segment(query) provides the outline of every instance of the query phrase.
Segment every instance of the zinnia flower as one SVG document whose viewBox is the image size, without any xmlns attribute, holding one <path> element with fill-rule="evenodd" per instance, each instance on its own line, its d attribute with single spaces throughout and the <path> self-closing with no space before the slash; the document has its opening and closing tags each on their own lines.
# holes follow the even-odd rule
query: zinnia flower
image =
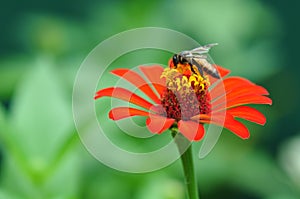
<svg viewBox="0 0 300 199">
<path fill-rule="evenodd" d="M 116 107 L 109 111 L 109 119 L 116 120 L 136 116 L 141 116 L 146 117 L 146 124 L 150 132 L 159 134 L 173 127 L 177 127 L 179 132 L 183 134 L 189 141 L 200 141 L 203 137 L 205 132 L 203 124 L 213 124 L 226 128 L 238 136 L 244 139 L 248 138 L 250 134 L 246 126 L 235 118 L 240 118 L 262 125 L 266 124 L 266 119 L 262 113 L 255 109 L 246 105 L 253 104 L 272 104 L 272 100 L 268 97 L 268 91 L 264 88 L 255 84 L 244 78 L 238 77 L 226 77 L 230 71 L 219 66 L 215 65 L 222 79 L 216 79 L 207 75 L 200 75 L 200 73 L 194 73 L 189 66 L 183 65 L 173 68 L 172 58 L 169 62 L 170 67 L 166 68 L 157 65 L 151 66 L 140 66 L 139 69 L 147 79 L 135 71 L 128 69 L 114 69 L 111 74 L 121 77 L 135 86 L 152 100 L 151 102 L 141 97 L 127 89 L 119 87 L 111 87 L 100 90 L 95 94 L 95 99 L 106 97 L 111 97 L 126 101 L 138 106 L 141 108 L 129 107 Z"/>
</svg>

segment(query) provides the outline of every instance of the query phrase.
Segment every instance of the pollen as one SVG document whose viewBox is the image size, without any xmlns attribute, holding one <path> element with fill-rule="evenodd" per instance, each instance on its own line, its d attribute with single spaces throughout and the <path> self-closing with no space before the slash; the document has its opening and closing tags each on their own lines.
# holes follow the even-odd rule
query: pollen
<svg viewBox="0 0 300 199">
<path fill-rule="evenodd" d="M 178 121 L 181 120 L 188 120 L 192 117 L 199 114 L 207 114 L 211 111 L 210 104 L 210 96 L 208 90 L 210 84 L 207 76 L 202 77 L 200 74 L 190 73 L 188 74 L 176 69 L 167 68 L 162 72 L 161 78 L 166 78 L 166 88 L 161 95 L 161 103 L 165 111 L 166 117 L 173 118 Z"/>
</svg>

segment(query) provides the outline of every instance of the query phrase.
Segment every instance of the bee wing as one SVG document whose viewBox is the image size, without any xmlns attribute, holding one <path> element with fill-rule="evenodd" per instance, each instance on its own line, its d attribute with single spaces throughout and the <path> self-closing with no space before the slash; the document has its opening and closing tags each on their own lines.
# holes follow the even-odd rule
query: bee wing
<svg viewBox="0 0 300 199">
<path fill-rule="evenodd" d="M 201 46 L 191 50 L 190 52 L 194 54 L 204 54 L 208 53 L 211 48 L 219 44 L 217 43 L 212 43 L 214 44 L 210 44 L 203 46 Z"/>
<path fill-rule="evenodd" d="M 206 59 L 207 61 L 208 56 L 204 54 L 193 54 L 193 58 L 196 59 Z"/>
<path fill-rule="evenodd" d="M 209 49 L 203 49 L 202 47 L 198 47 L 200 48 L 193 49 L 190 51 L 191 53 L 196 54 L 207 54 L 209 51 Z"/>
<path fill-rule="evenodd" d="M 201 54 L 195 52 L 189 51 L 184 51 L 180 53 L 180 57 L 181 56 L 186 59 L 193 58 L 203 59 L 207 59 L 207 55 Z"/>
<path fill-rule="evenodd" d="M 208 44 L 202 47 L 209 49 L 213 47 L 218 45 L 218 43 L 211 43 L 213 44 Z"/>
<path fill-rule="evenodd" d="M 193 56 L 192 52 L 190 51 L 183 51 L 178 54 L 184 58 L 192 58 Z"/>
<path fill-rule="evenodd" d="M 211 48 L 219 44 L 217 43 L 212 43 L 214 44 L 210 44 L 203 46 L 198 47 L 191 50 L 188 50 L 180 52 L 179 54 L 184 57 L 192 57 L 199 56 L 205 54 L 207 54 Z"/>
<path fill-rule="evenodd" d="M 201 65 L 205 65 L 205 67 L 209 67 L 210 70 L 214 69 L 213 68 L 210 63 L 207 59 L 207 56 L 205 55 L 201 55 L 203 56 L 195 56 L 193 57 L 194 61 L 195 61 Z"/>
</svg>

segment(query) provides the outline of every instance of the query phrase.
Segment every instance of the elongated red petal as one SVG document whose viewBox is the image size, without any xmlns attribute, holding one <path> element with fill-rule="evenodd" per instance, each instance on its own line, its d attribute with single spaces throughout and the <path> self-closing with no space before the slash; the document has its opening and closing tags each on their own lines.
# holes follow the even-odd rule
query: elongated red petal
<svg viewBox="0 0 300 199">
<path fill-rule="evenodd" d="M 150 132 L 157 134 L 160 134 L 171 127 L 175 120 L 173 119 L 160 116 L 159 115 L 149 114 L 149 118 L 146 120 L 146 124 Z"/>
<path fill-rule="evenodd" d="M 113 120 L 118 120 L 133 116 L 148 116 L 149 114 L 148 112 L 141 110 L 133 108 L 127 107 L 116 107 L 118 108 L 113 108 L 109 113 L 109 118 Z"/>
<path fill-rule="evenodd" d="M 225 108 L 227 109 L 243 105 L 250 104 L 267 104 L 271 105 L 272 104 L 272 100 L 268 97 L 259 95 L 253 95 L 249 94 L 251 95 L 246 95 L 229 100 L 227 100 Z M 224 109 L 224 104 L 216 104 L 214 101 L 212 104 L 212 110 L 215 111 L 219 111 Z"/>
<path fill-rule="evenodd" d="M 266 119 L 264 115 L 262 113 L 255 109 L 251 107 L 245 106 L 242 106 L 234 108 L 227 110 L 228 114 L 229 113 L 234 117 L 236 117 L 244 119 L 258 124 L 263 125 L 266 123 Z"/>
<path fill-rule="evenodd" d="M 255 95 L 267 95 L 269 94 L 267 90 L 264 88 L 260 86 L 254 85 L 248 85 L 250 86 L 246 86 L 234 87 L 236 88 L 229 91 L 225 91 L 226 93 L 226 100 L 229 101 L 233 100 L 237 98 L 240 98 L 244 96 L 248 96 L 252 94 Z M 214 105 L 217 105 L 224 102 L 224 100 L 221 96 L 225 95 L 224 94 L 223 92 L 223 95 L 219 96 L 214 96 L 214 100 L 212 100 Z"/>
<path fill-rule="evenodd" d="M 264 95 L 269 95 L 269 93 L 266 89 L 261 86 L 255 85 L 251 85 L 247 86 L 244 86 L 238 87 L 235 89 L 231 89 L 231 91 L 227 93 L 227 99 L 230 98 L 234 98 L 236 96 L 240 96 L 244 94 L 249 94 Z"/>
<path fill-rule="evenodd" d="M 227 92 L 228 92 L 237 88 L 244 86 L 255 85 L 255 84 L 248 80 L 244 78 L 238 77 L 229 77 L 219 82 L 218 83 L 214 88 L 212 88 L 210 92 L 215 96 L 223 95 L 225 90 Z"/>
<path fill-rule="evenodd" d="M 202 119 L 206 120 L 210 120 L 211 116 L 207 114 L 198 114 L 200 115 L 196 115 L 191 118 L 191 120 L 198 121 Z"/>
<path fill-rule="evenodd" d="M 164 78 L 160 78 L 161 75 L 164 69 L 164 68 L 158 65 L 154 66 L 140 66 L 139 68 L 145 75 L 150 81 L 158 93 L 159 94 L 161 94 L 165 88 L 166 83 Z"/>
<path fill-rule="evenodd" d="M 203 117 L 199 118 L 200 123 L 204 123 L 208 124 L 210 123 L 215 124 L 219 126 L 223 127 L 225 122 L 226 116 L 226 112 L 215 112 L 217 113 L 213 113 L 213 115 L 206 115 L 210 117 Z M 192 117 L 195 119 L 198 117 Z"/>
<path fill-rule="evenodd" d="M 152 89 L 144 79 L 137 73 L 129 69 L 116 69 L 110 72 L 114 73 L 113 74 L 123 78 L 129 82 L 134 85 L 143 92 L 149 97 L 156 103 L 160 103 L 160 101 L 158 97 L 153 91 Z"/>
<path fill-rule="evenodd" d="M 201 123 L 214 124 L 225 128 L 229 130 L 241 138 L 245 139 L 249 138 L 250 135 L 249 131 L 245 125 L 240 122 L 236 120 L 235 120 L 231 114 L 227 112 L 225 116 L 224 113 L 225 112 L 218 114 L 214 114 L 214 116 L 210 119 L 212 120 L 202 119 L 200 121 Z"/>
<path fill-rule="evenodd" d="M 149 109 L 154 105 L 149 102 L 145 100 L 137 95 L 126 89 L 117 87 L 112 87 L 104 89 L 98 91 L 95 96 L 94 98 L 97 99 L 103 97 L 112 97 L 120 99 L 137 105 L 147 109 L 149 110 Z"/>
<path fill-rule="evenodd" d="M 250 133 L 246 126 L 241 123 L 238 121 L 234 120 L 234 118 L 229 114 L 227 114 L 226 117 L 224 125 L 225 129 L 226 128 L 238 136 L 243 139 L 246 139 L 250 137 Z"/>
<path fill-rule="evenodd" d="M 229 130 L 238 136 L 243 139 L 245 139 L 249 138 L 250 134 L 248 128 L 247 130 L 246 126 L 239 122 L 240 121 L 235 120 L 231 114 L 227 113 L 224 119 L 224 115 L 217 115 L 211 118 L 213 120 L 200 120 L 200 122 L 205 123 L 209 123 L 217 125 L 225 128 Z"/>
<path fill-rule="evenodd" d="M 178 123 L 178 128 L 179 132 L 183 134 L 188 140 L 193 141 L 198 141 L 202 139 L 204 135 L 205 130 L 204 129 L 203 125 L 195 122 L 193 121 L 186 121 L 180 120 Z"/>
</svg>

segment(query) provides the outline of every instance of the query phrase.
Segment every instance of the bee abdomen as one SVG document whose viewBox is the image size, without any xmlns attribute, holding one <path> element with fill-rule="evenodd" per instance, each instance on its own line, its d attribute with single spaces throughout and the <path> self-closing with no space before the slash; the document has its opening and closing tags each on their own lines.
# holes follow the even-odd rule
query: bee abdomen
<svg viewBox="0 0 300 199">
<path fill-rule="evenodd" d="M 216 68 L 211 65 L 207 60 L 203 59 L 201 61 L 202 68 L 204 72 L 212 76 L 213 77 L 214 77 L 219 79 L 220 77 L 218 72 Z"/>
<path fill-rule="evenodd" d="M 219 80 L 220 77 L 218 71 L 214 68 L 207 68 L 205 67 L 203 68 L 204 72 L 205 72 L 213 77 L 218 78 Z"/>
</svg>

